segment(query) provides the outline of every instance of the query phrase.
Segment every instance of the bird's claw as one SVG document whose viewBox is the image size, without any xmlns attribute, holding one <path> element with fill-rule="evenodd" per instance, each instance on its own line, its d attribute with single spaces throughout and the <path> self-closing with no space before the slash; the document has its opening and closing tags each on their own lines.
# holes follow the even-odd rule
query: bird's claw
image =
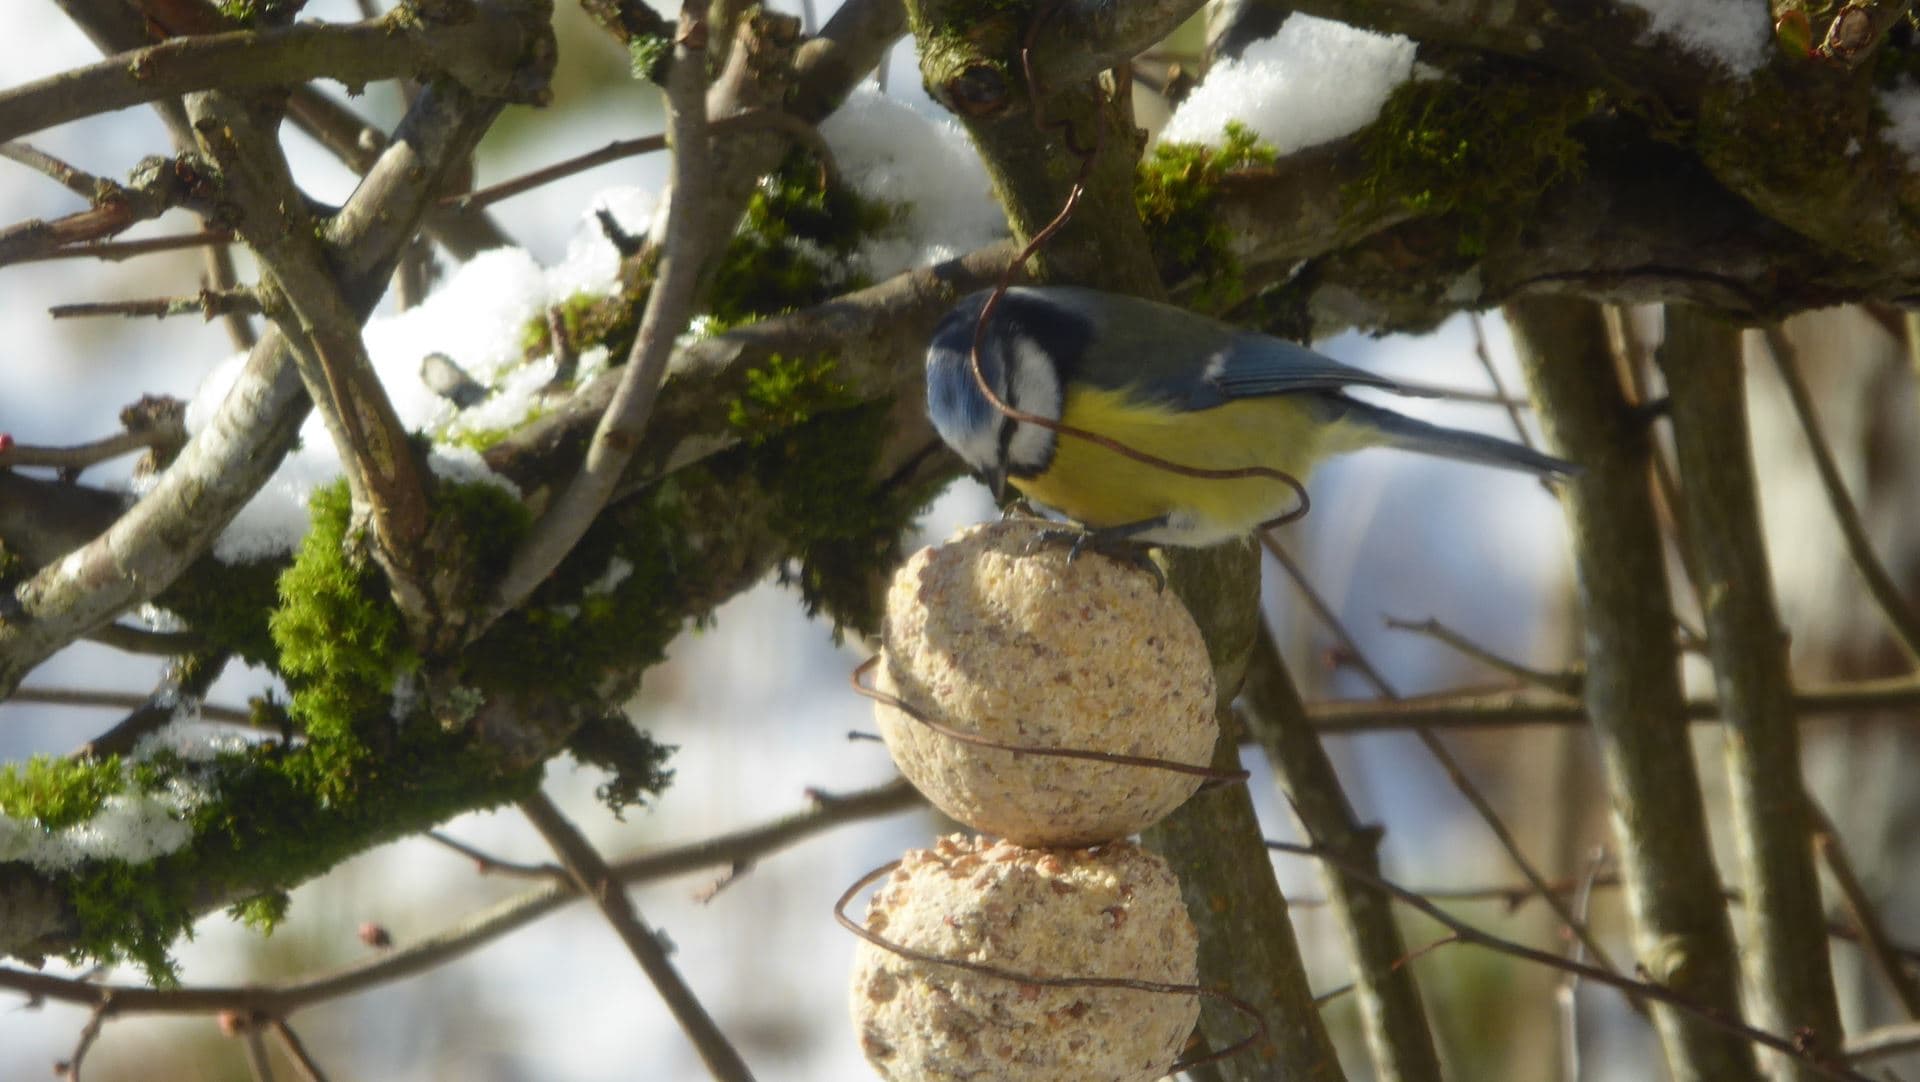
<svg viewBox="0 0 1920 1082">
<path fill-rule="evenodd" d="M 1021 519 L 1044 520 L 1044 516 L 1024 497 L 1018 497 L 1008 502 L 1002 509 L 1001 521 L 1006 522 Z"/>
<path fill-rule="evenodd" d="M 1151 559 L 1149 546 L 1101 531 L 1069 526 L 1044 528 L 1038 531 L 1028 545 L 1028 553 L 1033 552 L 1045 545 L 1064 543 L 1068 544 L 1067 561 L 1070 566 L 1084 552 L 1091 551 L 1143 571 L 1154 580 L 1156 592 L 1164 591 L 1167 579 L 1161 568 Z"/>
</svg>

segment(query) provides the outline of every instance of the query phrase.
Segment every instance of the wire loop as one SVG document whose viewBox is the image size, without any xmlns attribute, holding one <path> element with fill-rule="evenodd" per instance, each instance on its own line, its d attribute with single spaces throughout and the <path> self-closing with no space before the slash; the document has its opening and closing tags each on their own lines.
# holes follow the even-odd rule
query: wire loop
<svg viewBox="0 0 1920 1082">
<path fill-rule="evenodd" d="M 1253 1006 L 1227 992 L 1198 985 L 1188 985 L 1115 977 L 1049 977 L 1010 970 L 978 962 L 942 957 L 910 948 L 882 937 L 845 913 L 857 894 L 901 866 L 899 859 L 876 868 L 851 885 L 834 904 L 834 917 L 841 926 L 868 943 L 897 956 L 922 964 L 949 967 L 1018 985 L 1057 988 L 1125 989 L 1157 994 L 1195 996 L 1210 999 L 1228 1006 L 1252 1022 L 1249 1034 L 1232 1044 L 1199 1057 L 1178 1061 L 1167 1069 L 1172 1073 L 1227 1059 L 1254 1046 L 1268 1036 L 1264 1018 Z"/>
</svg>

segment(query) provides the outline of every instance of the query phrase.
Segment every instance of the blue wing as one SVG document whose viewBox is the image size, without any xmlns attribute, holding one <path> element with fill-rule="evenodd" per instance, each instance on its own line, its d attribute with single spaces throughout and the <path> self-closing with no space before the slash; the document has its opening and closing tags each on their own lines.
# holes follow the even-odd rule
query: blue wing
<svg viewBox="0 0 1920 1082">
<path fill-rule="evenodd" d="M 1040 287 L 1014 290 L 1010 311 L 1031 297 L 1077 317 L 1092 329 L 1092 341 L 1054 354 L 1071 367 L 1073 377 L 1104 388 L 1127 390 L 1141 398 L 1185 409 L 1208 409 L 1233 399 L 1307 392 L 1329 392 L 1352 386 L 1370 386 L 1404 394 L 1409 391 L 1390 379 L 1339 362 L 1292 342 L 1238 328 L 1181 308 L 1127 296 L 1074 287 Z"/>
<path fill-rule="evenodd" d="M 1304 392 L 1335 391 L 1351 386 L 1369 386 L 1404 394 L 1408 390 L 1389 378 L 1346 365 L 1300 345 L 1269 336 L 1248 332 L 1237 332 L 1216 355 L 1208 358 L 1195 397 L 1201 399 L 1217 393 L 1217 400 L 1194 403 L 1197 409 L 1226 400 Z"/>
</svg>

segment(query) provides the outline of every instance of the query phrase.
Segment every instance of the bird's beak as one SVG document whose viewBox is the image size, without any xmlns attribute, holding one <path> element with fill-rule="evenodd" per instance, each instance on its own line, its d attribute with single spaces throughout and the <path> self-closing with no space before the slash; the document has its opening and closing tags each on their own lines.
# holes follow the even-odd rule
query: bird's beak
<svg viewBox="0 0 1920 1082">
<path fill-rule="evenodd" d="M 1007 484 L 1007 468 L 1004 463 L 988 471 L 984 478 L 990 489 L 996 504 L 1003 503 Z"/>
</svg>

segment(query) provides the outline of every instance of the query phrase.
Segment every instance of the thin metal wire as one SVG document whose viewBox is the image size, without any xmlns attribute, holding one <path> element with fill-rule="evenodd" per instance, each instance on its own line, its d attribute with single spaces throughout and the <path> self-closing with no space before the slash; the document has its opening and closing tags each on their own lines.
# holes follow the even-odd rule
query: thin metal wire
<svg viewBox="0 0 1920 1082">
<path fill-rule="evenodd" d="M 1001 741 L 954 727 L 934 719 L 921 710 L 899 698 L 867 684 L 864 679 L 882 659 L 876 655 L 855 668 L 850 676 L 855 693 L 894 708 L 942 736 L 965 744 L 1005 751 L 1016 754 L 1075 759 L 1169 771 L 1203 778 L 1207 787 L 1246 782 L 1250 776 L 1245 770 L 1223 771 L 1209 767 L 1172 760 L 1084 749 L 1042 746 Z"/>
<path fill-rule="evenodd" d="M 1226 1047 L 1189 1060 L 1182 1060 L 1167 1068 L 1171 1072 L 1182 1071 L 1235 1056 L 1267 1038 L 1266 1024 L 1259 1012 L 1248 1003 L 1224 991 L 1201 986 L 1112 977 L 1047 977 L 1000 968 L 977 962 L 942 957 L 910 948 L 882 937 L 847 915 L 846 910 L 857 894 L 898 868 L 902 862 L 897 860 L 872 870 L 847 889 L 834 904 L 834 917 L 841 926 L 872 945 L 900 957 L 923 964 L 950 967 L 1018 985 L 1060 988 L 1126 989 L 1157 994 L 1206 997 L 1224 1004 L 1252 1022 L 1250 1034 Z"/>
</svg>

